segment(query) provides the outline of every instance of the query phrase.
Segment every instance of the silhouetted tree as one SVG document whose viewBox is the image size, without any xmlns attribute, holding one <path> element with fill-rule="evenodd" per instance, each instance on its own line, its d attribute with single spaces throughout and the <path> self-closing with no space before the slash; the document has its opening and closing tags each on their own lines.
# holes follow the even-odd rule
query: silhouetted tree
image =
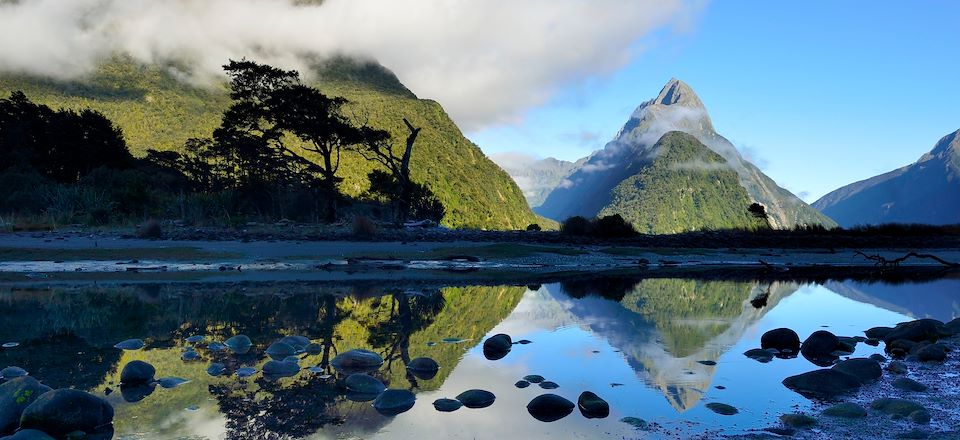
<svg viewBox="0 0 960 440">
<path fill-rule="evenodd" d="M 758 203 L 752 203 L 748 208 L 748 212 L 756 218 L 766 220 L 768 219 L 768 215 L 764 206 Z"/>
<path fill-rule="evenodd" d="M 396 208 L 395 217 L 398 223 L 403 223 L 409 218 L 414 202 L 412 198 L 416 189 L 416 185 L 410 178 L 410 163 L 414 145 L 421 131 L 420 127 L 414 127 L 405 117 L 403 121 L 409 131 L 405 147 L 402 152 L 396 152 L 394 143 L 386 136 L 373 135 L 368 137 L 368 142 L 360 151 L 363 156 L 369 160 L 375 161 L 383 165 L 392 175 L 394 185 L 386 185 L 382 176 L 377 176 L 380 190 L 393 187 L 394 204 Z M 372 184 L 375 179 L 371 178 Z"/>
</svg>

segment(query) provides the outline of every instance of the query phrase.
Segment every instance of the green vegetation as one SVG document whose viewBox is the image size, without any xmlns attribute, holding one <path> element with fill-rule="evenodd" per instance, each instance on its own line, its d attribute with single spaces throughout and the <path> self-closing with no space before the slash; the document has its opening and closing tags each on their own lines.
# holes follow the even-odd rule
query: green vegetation
<svg viewBox="0 0 960 440">
<path fill-rule="evenodd" d="M 612 201 L 600 211 L 600 216 L 619 214 L 641 232 L 655 234 L 670 234 L 693 230 L 745 229 L 753 230 L 770 228 L 766 221 L 751 214 L 748 209 L 751 204 L 748 194 L 740 185 L 737 173 L 728 167 L 726 161 L 718 154 L 710 150 L 691 135 L 679 132 L 671 132 L 663 136 L 654 147 L 659 153 L 656 158 L 636 174 L 624 180 L 612 190 Z"/>
<path fill-rule="evenodd" d="M 487 158 L 477 146 L 467 140 L 438 103 L 417 98 L 399 82 L 391 72 L 376 64 L 345 59 L 336 59 L 317 65 L 313 72 L 304 72 L 304 77 L 316 79 L 315 86 L 327 95 L 344 97 L 348 100 L 343 113 L 366 120 L 372 128 L 386 130 L 393 139 L 405 139 L 409 133 L 402 118 L 422 129 L 412 156 L 410 174 L 413 181 L 422 182 L 436 195 L 447 211 L 442 224 L 452 227 L 491 229 L 521 229 L 530 223 L 541 222 L 528 208 L 521 192 L 509 176 Z M 187 139 L 208 137 L 220 125 L 222 113 L 230 103 L 226 88 L 222 84 L 194 87 L 175 79 L 176 66 L 143 66 L 124 58 L 116 58 L 104 64 L 89 78 L 83 81 L 64 82 L 21 76 L 0 76 L 0 94 L 5 95 L 20 89 L 32 100 L 55 108 L 92 109 L 102 113 L 120 127 L 134 156 L 143 156 L 149 148 L 182 152 Z M 368 173 L 382 167 L 366 160 L 355 152 L 345 152 L 338 175 L 344 179 L 339 188 L 348 197 L 362 197 L 369 189 Z M 200 200 L 184 200 L 188 210 L 215 211 L 220 202 Z"/>
</svg>

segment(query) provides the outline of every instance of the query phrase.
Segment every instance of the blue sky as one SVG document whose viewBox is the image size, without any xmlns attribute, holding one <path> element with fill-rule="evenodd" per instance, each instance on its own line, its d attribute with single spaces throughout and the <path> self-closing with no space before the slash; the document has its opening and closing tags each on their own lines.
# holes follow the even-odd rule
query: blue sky
<svg viewBox="0 0 960 440">
<path fill-rule="evenodd" d="M 634 43 L 638 53 L 627 66 L 611 74 L 565 85 L 548 103 L 527 111 L 520 122 L 490 127 L 466 134 L 487 153 L 518 152 L 576 160 L 608 142 L 638 104 L 655 96 L 672 76 L 689 83 L 705 103 L 716 128 L 781 185 L 811 202 L 833 189 L 914 162 L 941 137 L 960 128 L 960 1 L 824 1 L 783 2 L 715 0 L 706 5 L 696 21 L 683 30 L 664 29 Z"/>
</svg>

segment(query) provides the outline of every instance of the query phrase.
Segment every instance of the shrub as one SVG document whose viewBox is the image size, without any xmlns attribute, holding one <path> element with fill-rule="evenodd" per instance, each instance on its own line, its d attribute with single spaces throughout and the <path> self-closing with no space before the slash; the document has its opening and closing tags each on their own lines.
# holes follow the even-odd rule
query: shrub
<svg viewBox="0 0 960 440">
<path fill-rule="evenodd" d="M 526 228 L 527 231 L 532 231 L 537 232 L 542 231 L 541 225 L 534 223 L 529 225 Z"/>
<path fill-rule="evenodd" d="M 369 217 L 363 216 L 356 216 L 353 220 L 353 235 L 357 237 L 366 238 L 370 238 L 376 236 L 378 229 L 376 224 Z"/>
<path fill-rule="evenodd" d="M 575 216 L 567 219 L 561 224 L 561 233 L 568 235 L 577 235 L 579 236 L 590 235 L 591 231 L 591 224 L 589 220 L 581 216 Z"/>
<path fill-rule="evenodd" d="M 624 238 L 636 235 L 637 233 L 632 224 L 626 221 L 623 217 L 618 214 L 607 216 L 594 220 L 592 230 L 592 235 L 603 238 Z"/>
<path fill-rule="evenodd" d="M 136 237 L 143 239 L 160 239 L 162 235 L 162 230 L 161 225 L 158 221 L 153 219 L 149 219 L 139 226 L 136 232 Z"/>
</svg>

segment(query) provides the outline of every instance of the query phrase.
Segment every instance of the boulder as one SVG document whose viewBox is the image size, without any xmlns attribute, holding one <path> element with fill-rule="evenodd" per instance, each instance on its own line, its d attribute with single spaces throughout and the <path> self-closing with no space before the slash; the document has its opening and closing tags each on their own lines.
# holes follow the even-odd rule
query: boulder
<svg viewBox="0 0 960 440">
<path fill-rule="evenodd" d="M 376 395 L 386 390 L 386 386 L 379 380 L 367 374 L 361 373 L 356 373 L 348 376 L 344 381 L 344 386 L 348 391 L 361 394 L 369 394 Z"/>
<path fill-rule="evenodd" d="M 895 418 L 905 418 L 910 416 L 910 414 L 916 411 L 925 410 L 923 406 L 915 402 L 903 399 L 893 398 L 881 398 L 873 401 L 870 405 L 872 409 L 880 411 Z"/>
<path fill-rule="evenodd" d="M 956 335 L 960 335 L 960 317 L 952 320 L 944 325 L 944 331 L 950 335 L 954 336 Z"/>
<path fill-rule="evenodd" d="M 949 335 L 943 322 L 933 319 L 925 318 L 899 324 L 882 338 L 887 343 L 900 339 L 916 342 L 927 341 L 935 341 L 942 337 Z"/>
<path fill-rule="evenodd" d="M 536 419 L 543 422 L 551 422 L 562 419 L 571 413 L 575 406 L 572 402 L 560 396 L 553 394 L 544 394 L 536 397 L 528 403 L 527 408 L 528 412 Z"/>
<path fill-rule="evenodd" d="M 285 343 L 295 348 L 298 353 L 305 351 L 307 347 L 311 344 L 310 340 L 303 336 L 294 335 L 290 336 L 287 336 L 281 339 L 279 342 Z"/>
<path fill-rule="evenodd" d="M 712 402 L 705 405 L 706 407 L 715 413 L 728 416 L 734 415 L 739 413 L 738 409 L 728 404 Z"/>
<path fill-rule="evenodd" d="M 928 424 L 931 420 L 931 416 L 929 412 L 924 409 L 920 409 L 922 410 L 917 410 L 909 414 L 908 417 L 912 422 L 919 424 Z"/>
<path fill-rule="evenodd" d="M 232 351 L 237 354 L 243 354 L 248 353 L 252 346 L 252 341 L 248 336 L 244 335 L 237 335 L 230 338 L 223 343 Z"/>
<path fill-rule="evenodd" d="M 559 388 L 559 384 L 555 382 L 551 381 L 544 381 L 538 384 L 543 389 L 554 389 Z"/>
<path fill-rule="evenodd" d="M 589 391 L 585 391 L 579 396 L 577 405 L 581 413 L 584 417 L 589 419 L 596 418 L 605 418 L 609 416 L 610 410 L 608 403 L 594 393 Z"/>
<path fill-rule="evenodd" d="M 891 357 L 898 359 L 903 359 L 908 354 L 916 348 L 917 343 L 915 342 L 904 339 L 898 339 L 886 343 L 885 350 Z"/>
<path fill-rule="evenodd" d="M 512 347 L 512 340 L 510 336 L 505 334 L 497 334 L 484 341 L 483 346 L 483 352 L 486 358 L 490 360 L 496 360 L 501 359 L 508 354 Z"/>
<path fill-rule="evenodd" d="M 772 348 L 777 350 L 781 354 L 777 357 L 795 357 L 800 349 L 801 343 L 799 337 L 795 331 L 787 328 L 778 328 L 764 333 L 761 338 L 761 348 L 764 349 Z"/>
<path fill-rule="evenodd" d="M 824 330 L 820 330 L 811 334 L 802 344 L 800 350 L 802 355 L 811 362 L 819 366 L 830 366 L 839 358 L 834 353 L 838 348 L 840 344 L 839 338 L 830 332 Z"/>
<path fill-rule="evenodd" d="M 773 360 L 774 356 L 771 350 L 757 349 L 750 349 L 744 353 L 744 355 L 759 362 L 763 363 L 767 363 Z"/>
<path fill-rule="evenodd" d="M 142 349 L 145 345 L 144 341 L 140 339 L 129 339 L 116 344 L 114 347 L 118 349 L 131 351 L 138 350 Z"/>
<path fill-rule="evenodd" d="M 494 394 L 489 391 L 474 389 L 463 392 L 456 397 L 465 407 L 474 409 L 487 407 L 493 404 L 496 398 Z"/>
<path fill-rule="evenodd" d="M 373 403 L 374 408 L 382 415 L 393 416 L 407 411 L 414 406 L 416 399 L 415 395 L 411 392 L 407 390 L 393 389 L 388 389 L 379 395 Z"/>
<path fill-rule="evenodd" d="M 528 375 L 523 377 L 523 381 L 524 380 L 531 383 L 537 384 L 542 382 L 546 379 L 543 376 L 534 374 L 535 375 Z"/>
<path fill-rule="evenodd" d="M 918 359 L 922 362 L 942 362 L 946 360 L 947 356 L 946 347 L 940 344 L 931 344 L 923 347 L 916 352 Z"/>
<path fill-rule="evenodd" d="M 892 361 L 886 366 L 886 370 L 892 373 L 897 374 L 904 374 L 908 373 L 908 369 L 905 363 L 900 361 Z"/>
<path fill-rule="evenodd" d="M 781 422 L 786 426 L 798 429 L 805 429 L 817 425 L 817 420 L 809 415 L 796 413 L 782 414 L 780 417 Z"/>
<path fill-rule="evenodd" d="M 30 374 L 24 369 L 19 367 L 13 366 L 8 366 L 0 371 L 0 378 L 7 380 L 11 380 L 22 377 L 28 376 Z"/>
<path fill-rule="evenodd" d="M 275 360 L 282 360 L 297 353 L 297 349 L 291 345 L 284 342 L 276 342 L 267 347 L 266 354 Z"/>
<path fill-rule="evenodd" d="M 830 400 L 840 395 L 852 392 L 858 390 L 861 385 L 860 380 L 856 377 L 838 370 L 830 369 L 820 369 L 797 375 L 788 377 L 782 381 L 786 387 L 808 398 Z"/>
<path fill-rule="evenodd" d="M 879 363 L 873 359 L 865 358 L 855 358 L 847 360 L 840 361 L 831 368 L 851 375 L 855 377 L 863 384 L 871 383 L 879 379 L 882 375 L 882 370 Z"/>
<path fill-rule="evenodd" d="M 873 360 L 879 363 L 887 362 L 887 358 L 883 355 L 879 354 L 873 354 L 868 357 L 868 358 Z"/>
<path fill-rule="evenodd" d="M 146 362 L 138 360 L 134 360 L 126 364 L 121 372 L 120 383 L 133 386 L 147 384 L 153 381 L 157 370 L 150 364 Z"/>
<path fill-rule="evenodd" d="M 824 410 L 823 414 L 827 416 L 852 419 L 855 418 L 862 418 L 867 416 L 867 412 L 865 408 L 855 403 L 851 403 L 847 402 L 834 405 Z"/>
<path fill-rule="evenodd" d="M 897 379 L 892 382 L 892 386 L 895 388 L 911 392 L 923 392 L 928 390 L 928 387 L 925 385 L 912 379 L 902 377 Z"/>
<path fill-rule="evenodd" d="M 16 430 L 20 423 L 20 419 L 24 409 L 32 403 L 43 394 L 52 389 L 42 384 L 34 378 L 27 376 L 10 380 L 0 385 L 0 435 L 7 435 L 12 433 Z"/>
<path fill-rule="evenodd" d="M 293 362 L 270 360 L 264 364 L 262 371 L 264 375 L 272 378 L 287 377 L 292 377 L 299 373 L 301 368 L 297 363 Z"/>
<path fill-rule="evenodd" d="M 863 332 L 868 338 L 875 339 L 882 339 L 894 329 L 891 327 L 874 327 Z"/>
<path fill-rule="evenodd" d="M 515 383 L 515 387 L 518 388 L 522 388 L 520 389 L 526 388 L 530 386 L 530 382 L 529 382 L 525 380 L 520 380 Z"/>
<path fill-rule="evenodd" d="M 112 423 L 114 415 L 113 407 L 105 400 L 82 391 L 67 389 L 61 389 L 44 393 L 23 411 L 20 425 L 21 429 L 36 429 L 58 438 L 63 438 L 70 434 L 80 431 L 87 434 L 89 438 L 111 438 L 113 431 Z"/>
<path fill-rule="evenodd" d="M 423 380 L 429 380 L 436 376 L 440 368 L 438 363 L 433 359 L 426 357 L 412 359 L 406 366 L 407 370 L 413 374 L 417 378 Z"/>
<path fill-rule="evenodd" d="M 464 405 L 458 400 L 445 398 L 441 398 L 433 402 L 433 405 L 436 410 L 442 412 L 452 412 L 459 409 Z"/>
<path fill-rule="evenodd" d="M 353 349 L 338 355 L 331 361 L 331 365 L 336 369 L 347 373 L 354 372 L 368 372 L 377 370 L 382 366 L 384 361 L 381 356 L 371 351 L 360 349 Z"/>
</svg>

